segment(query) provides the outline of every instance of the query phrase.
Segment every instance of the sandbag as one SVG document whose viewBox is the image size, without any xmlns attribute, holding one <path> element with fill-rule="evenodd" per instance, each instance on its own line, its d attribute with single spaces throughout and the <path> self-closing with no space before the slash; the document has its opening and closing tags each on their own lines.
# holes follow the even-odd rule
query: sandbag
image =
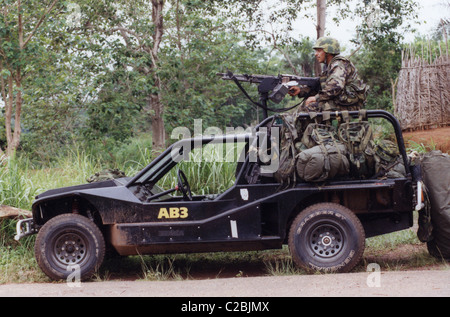
<svg viewBox="0 0 450 317">
<path fill-rule="evenodd" d="M 318 182 L 333 178 L 337 176 L 349 174 L 349 162 L 346 156 L 346 147 L 342 144 L 335 143 L 334 145 L 329 144 L 327 145 L 321 145 L 315 146 L 307 150 L 301 152 L 297 155 L 296 170 L 299 177 L 303 180 L 309 182 Z"/>
<path fill-rule="evenodd" d="M 423 156 L 420 161 L 424 183 L 428 193 L 431 205 L 431 213 L 432 233 L 433 239 L 427 243 L 429 253 L 433 256 L 450 260 L 450 172 L 450 156 L 439 151 L 431 151 Z"/>
</svg>

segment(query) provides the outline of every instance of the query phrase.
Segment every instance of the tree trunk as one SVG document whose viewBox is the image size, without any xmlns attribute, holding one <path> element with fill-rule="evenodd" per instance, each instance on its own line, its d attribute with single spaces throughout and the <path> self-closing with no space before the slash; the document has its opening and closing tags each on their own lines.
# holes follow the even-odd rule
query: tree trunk
<svg viewBox="0 0 450 317">
<path fill-rule="evenodd" d="M 153 111 L 151 119 L 152 125 L 152 147 L 153 151 L 160 152 L 165 148 L 165 127 L 163 119 L 164 109 L 160 96 L 161 88 L 160 79 L 157 71 L 159 66 L 158 64 L 159 60 L 158 56 L 159 48 L 161 42 L 164 29 L 163 20 L 163 12 L 164 0 L 152 0 L 152 20 L 155 26 L 153 37 L 153 46 L 151 50 L 152 64 L 152 71 L 155 85 L 158 91 L 155 93 L 151 94 L 148 100 L 150 103 L 150 107 Z"/>
<path fill-rule="evenodd" d="M 151 118 L 152 130 L 152 148 L 154 152 L 161 152 L 165 147 L 165 127 L 163 119 L 163 112 L 164 108 L 161 102 L 159 94 L 152 94 L 149 96 L 150 108 L 154 111 Z"/>
<path fill-rule="evenodd" d="M 22 104 L 22 93 L 21 88 L 22 84 L 20 74 L 20 69 L 17 72 L 17 78 L 13 78 L 12 74 L 9 75 L 6 81 L 2 78 L 1 83 L 1 96 L 4 101 L 5 115 L 5 124 L 6 140 L 7 142 L 5 151 L 0 149 L 0 156 L 5 154 L 9 157 L 16 151 L 20 143 L 21 127 L 20 123 Z M 14 103 L 15 105 L 15 115 L 13 118 Z M 11 125 L 14 118 L 14 129 Z M 14 91 L 16 91 L 16 95 L 14 97 Z"/>
<path fill-rule="evenodd" d="M 0 148 L 0 155 L 5 155 L 10 156 L 19 148 L 21 133 L 21 119 L 23 99 L 22 94 L 22 85 L 24 80 L 25 74 L 22 67 L 16 65 L 28 62 L 26 54 L 20 57 L 28 44 L 33 38 L 39 28 L 53 9 L 59 0 L 55 0 L 47 7 L 30 32 L 26 36 L 24 29 L 26 29 L 22 15 L 22 1 L 18 0 L 16 3 L 12 4 L 18 12 L 17 25 L 17 34 L 19 45 L 19 56 L 17 60 L 9 61 L 4 52 L 0 55 L 0 71 L 6 70 L 9 74 L 5 82 L 3 76 L 0 80 L 0 88 L 5 110 L 5 128 L 7 143 L 5 152 Z M 8 12 L 8 5 L 2 12 L 6 20 Z M 8 37 L 1 39 L 10 42 L 13 40 Z M 14 129 L 12 126 L 12 120 L 14 120 Z M 14 116 L 12 111 L 15 107 Z"/>
<path fill-rule="evenodd" d="M 317 33 L 317 39 L 324 36 L 325 32 L 326 14 L 326 0 L 317 0 L 317 23 L 316 27 Z M 321 65 L 316 60 L 315 62 L 315 70 L 316 76 L 320 75 L 322 68 L 321 70 Z"/>
</svg>

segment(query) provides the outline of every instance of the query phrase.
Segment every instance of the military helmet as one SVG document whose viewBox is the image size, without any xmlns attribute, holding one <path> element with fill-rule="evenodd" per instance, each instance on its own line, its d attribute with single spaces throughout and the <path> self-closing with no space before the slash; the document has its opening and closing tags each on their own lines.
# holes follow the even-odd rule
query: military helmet
<svg viewBox="0 0 450 317">
<path fill-rule="evenodd" d="M 321 48 L 322 49 L 327 53 L 337 55 L 335 54 L 340 54 L 340 46 L 339 42 L 335 39 L 330 37 L 320 37 L 316 42 L 313 48 L 313 49 L 317 49 Z"/>
</svg>

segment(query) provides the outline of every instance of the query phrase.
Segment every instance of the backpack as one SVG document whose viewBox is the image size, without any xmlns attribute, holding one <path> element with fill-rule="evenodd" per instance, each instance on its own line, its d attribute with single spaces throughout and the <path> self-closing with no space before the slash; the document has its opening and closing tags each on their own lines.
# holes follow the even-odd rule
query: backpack
<svg viewBox="0 0 450 317">
<path fill-rule="evenodd" d="M 318 145 L 299 153 L 297 157 L 296 170 L 300 178 L 308 182 L 318 182 L 333 178 L 337 176 L 347 175 L 349 172 L 349 162 L 345 154 L 346 152 L 346 146 L 340 143 L 333 144 Z"/>
<path fill-rule="evenodd" d="M 275 179 L 284 186 L 285 185 L 289 186 L 291 185 L 295 185 L 296 181 L 295 165 L 296 155 L 297 150 L 296 149 L 295 144 L 298 138 L 298 133 L 296 128 L 295 119 L 293 115 L 288 114 L 284 114 L 279 116 L 283 123 L 280 133 L 280 153 L 279 166 L 277 170 L 274 174 Z"/>
<path fill-rule="evenodd" d="M 350 163 L 350 174 L 355 177 L 360 178 L 368 177 L 374 174 L 374 153 L 373 145 L 374 147 L 372 129 L 368 121 L 363 121 L 361 115 L 359 120 L 351 122 L 348 121 L 340 124 L 338 131 L 338 136 L 340 141 L 345 144 L 349 155 L 348 156 Z"/>
<path fill-rule="evenodd" d="M 429 232 L 422 232 L 421 241 L 427 241 L 427 247 L 430 254 L 436 258 L 450 260 L 450 193 L 449 189 L 450 181 L 450 173 L 448 173 L 450 166 L 450 156 L 446 153 L 439 151 L 432 151 L 424 154 L 420 159 L 420 164 L 422 171 L 424 184 L 429 198 L 429 210 L 425 209 L 419 212 L 419 217 L 423 218 L 419 222 L 419 229 L 424 229 Z M 423 217 L 428 218 L 430 219 L 424 219 L 432 222 L 424 223 Z M 426 215 L 427 211 L 431 214 Z M 428 227 L 423 228 L 424 224 Z"/>
<path fill-rule="evenodd" d="M 399 154 L 398 148 L 396 144 L 389 140 L 381 140 L 376 143 L 374 150 L 375 154 L 374 156 L 375 164 L 375 177 L 380 177 L 384 176 L 388 178 L 398 178 L 405 177 L 406 173 L 402 157 Z"/>
<path fill-rule="evenodd" d="M 301 141 L 304 146 L 308 149 L 320 144 L 324 144 L 323 145 L 332 143 L 337 140 L 337 134 L 336 129 L 333 125 L 314 123 L 310 123 L 306 128 L 303 134 Z"/>
<path fill-rule="evenodd" d="M 299 177 L 308 182 L 313 181 L 318 182 L 333 178 L 338 175 L 345 175 L 349 173 L 349 163 L 346 155 L 347 153 L 346 148 L 337 138 L 337 132 L 335 127 L 329 124 L 310 123 L 306 128 L 302 138 L 302 143 L 307 149 L 300 152 L 297 156 L 296 170 Z"/>
</svg>

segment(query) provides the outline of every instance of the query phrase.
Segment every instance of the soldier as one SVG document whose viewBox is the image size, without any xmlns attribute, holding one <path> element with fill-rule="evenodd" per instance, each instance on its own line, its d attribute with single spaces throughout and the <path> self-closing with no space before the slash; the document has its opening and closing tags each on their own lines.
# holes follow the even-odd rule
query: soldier
<svg viewBox="0 0 450 317">
<path fill-rule="evenodd" d="M 362 108 L 365 102 L 368 88 L 359 77 L 355 66 L 346 58 L 340 55 L 340 47 L 339 43 L 336 39 L 329 37 L 320 37 L 317 41 L 314 47 L 315 51 L 315 56 L 318 62 L 325 63 L 325 69 L 320 76 L 321 89 L 315 96 L 309 97 L 301 107 L 300 111 L 331 111 L 358 110 Z M 290 89 L 289 93 L 292 97 L 297 95 L 300 97 L 304 96 L 304 92 L 302 88 L 295 86 Z"/>
</svg>

